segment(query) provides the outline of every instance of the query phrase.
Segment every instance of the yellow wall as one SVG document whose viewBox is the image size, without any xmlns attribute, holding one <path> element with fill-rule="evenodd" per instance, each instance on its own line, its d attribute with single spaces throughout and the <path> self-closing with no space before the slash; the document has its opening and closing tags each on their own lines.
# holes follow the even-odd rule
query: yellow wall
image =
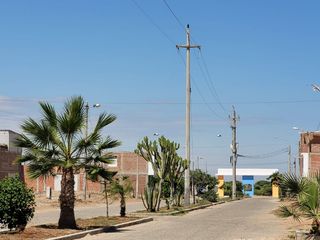
<svg viewBox="0 0 320 240">
<path fill-rule="evenodd" d="M 218 176 L 218 196 L 219 198 L 223 198 L 224 196 L 224 187 L 223 189 L 224 181 L 224 176 Z"/>
<path fill-rule="evenodd" d="M 279 198 L 279 186 L 274 184 L 272 184 L 272 197 L 277 198 Z"/>
</svg>

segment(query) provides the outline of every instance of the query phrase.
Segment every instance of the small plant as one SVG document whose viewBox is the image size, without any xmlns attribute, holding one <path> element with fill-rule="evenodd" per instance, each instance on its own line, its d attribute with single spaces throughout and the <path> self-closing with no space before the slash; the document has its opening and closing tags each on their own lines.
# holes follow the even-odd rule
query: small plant
<svg viewBox="0 0 320 240">
<path fill-rule="evenodd" d="M 34 214 L 35 206 L 35 198 L 34 194 L 32 190 L 27 188 L 23 182 L 17 177 L 9 177 L 0 181 L 0 223 L 4 225 L 10 229 L 10 230 L 15 229 L 19 231 L 23 231 L 26 225 L 32 218 Z"/>
<path fill-rule="evenodd" d="M 319 239 L 320 235 L 320 176 L 320 172 L 316 172 L 306 177 L 298 177 L 292 174 L 284 174 L 282 178 L 281 185 L 282 189 L 284 189 L 287 197 L 288 203 L 279 207 L 275 212 L 278 216 L 286 218 L 287 217 L 293 217 L 293 219 L 300 221 L 307 219 L 311 221 L 310 231 L 308 235 L 309 239 Z"/>
<path fill-rule="evenodd" d="M 125 176 L 124 176 L 120 178 L 117 178 L 111 182 L 110 191 L 111 196 L 114 198 L 120 198 L 120 215 L 121 217 L 125 217 L 126 215 L 126 197 L 130 195 L 132 193 L 133 189 L 129 178 Z"/>
</svg>

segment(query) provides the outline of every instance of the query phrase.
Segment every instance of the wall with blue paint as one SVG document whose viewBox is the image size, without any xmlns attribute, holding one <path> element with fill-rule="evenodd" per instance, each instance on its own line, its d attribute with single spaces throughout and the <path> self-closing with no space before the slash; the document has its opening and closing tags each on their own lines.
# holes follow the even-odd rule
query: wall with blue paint
<svg viewBox="0 0 320 240">
<path fill-rule="evenodd" d="M 246 196 L 246 194 L 250 196 L 251 197 L 253 197 L 254 193 L 254 176 L 242 176 L 243 192 Z"/>
</svg>

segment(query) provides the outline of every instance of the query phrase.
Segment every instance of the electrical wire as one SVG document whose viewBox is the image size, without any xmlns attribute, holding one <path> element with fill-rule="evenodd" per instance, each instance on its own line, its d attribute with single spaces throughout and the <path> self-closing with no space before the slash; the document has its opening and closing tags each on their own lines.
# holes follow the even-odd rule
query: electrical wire
<svg viewBox="0 0 320 240">
<path fill-rule="evenodd" d="M 166 32 L 162 30 L 162 29 L 152 18 L 138 3 L 134 0 L 131 0 L 132 2 L 135 6 L 145 17 L 146 18 L 147 18 L 152 25 L 174 46 L 177 44 L 169 37 L 169 36 Z"/>
<path fill-rule="evenodd" d="M 290 150 L 288 148 L 285 148 L 272 152 L 264 154 L 256 155 L 244 155 L 238 154 L 238 157 L 244 158 L 255 159 L 261 159 L 268 158 L 280 155 L 281 154 L 286 153 Z"/>
<path fill-rule="evenodd" d="M 217 100 L 219 105 L 224 112 L 227 113 L 226 109 L 225 108 L 222 104 L 220 100 L 219 96 L 215 88 L 210 74 L 205 60 L 200 49 L 200 54 L 202 62 L 203 65 L 206 73 L 207 74 L 204 74 L 202 67 L 201 68 L 199 63 L 199 67 L 201 71 L 209 89 L 214 98 Z M 183 30 L 185 30 L 185 28 L 181 21 L 177 16 L 173 10 L 169 5 L 166 0 L 162 0 L 173 16 L 176 21 Z M 191 37 L 191 41 L 192 40 L 195 38 Z M 206 75 L 208 76 L 206 77 L 205 75 Z"/>
<path fill-rule="evenodd" d="M 162 0 L 173 16 L 178 23 L 181 28 L 185 31 L 185 27 L 181 20 L 180 20 L 169 5 L 166 0 Z"/>
<path fill-rule="evenodd" d="M 224 112 L 227 113 L 227 112 L 221 101 L 217 91 L 213 83 L 213 82 L 210 72 L 209 72 L 207 64 L 204 58 L 201 49 L 200 51 L 200 58 L 202 61 L 205 71 L 207 74 L 209 83 L 211 83 L 211 89 L 212 87 L 214 94 L 215 92 L 216 100 L 218 101 L 219 105 Z"/>
<path fill-rule="evenodd" d="M 192 83 L 193 83 L 199 95 L 204 103 L 210 111 L 211 113 L 217 117 L 222 120 L 224 120 L 226 119 L 221 116 L 210 106 L 201 92 L 196 82 L 192 76 L 190 76 L 191 82 Z M 180 52 L 179 53 L 180 58 L 185 66 L 186 66 L 186 64 Z"/>
</svg>

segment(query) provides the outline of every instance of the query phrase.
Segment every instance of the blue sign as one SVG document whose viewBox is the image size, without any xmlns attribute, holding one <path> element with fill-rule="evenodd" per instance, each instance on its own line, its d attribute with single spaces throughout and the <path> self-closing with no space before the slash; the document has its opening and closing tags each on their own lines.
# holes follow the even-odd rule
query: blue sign
<svg viewBox="0 0 320 240">
<path fill-rule="evenodd" d="M 244 195 L 249 195 L 247 196 L 253 197 L 254 193 L 254 176 L 242 176 L 243 191 Z"/>
</svg>

